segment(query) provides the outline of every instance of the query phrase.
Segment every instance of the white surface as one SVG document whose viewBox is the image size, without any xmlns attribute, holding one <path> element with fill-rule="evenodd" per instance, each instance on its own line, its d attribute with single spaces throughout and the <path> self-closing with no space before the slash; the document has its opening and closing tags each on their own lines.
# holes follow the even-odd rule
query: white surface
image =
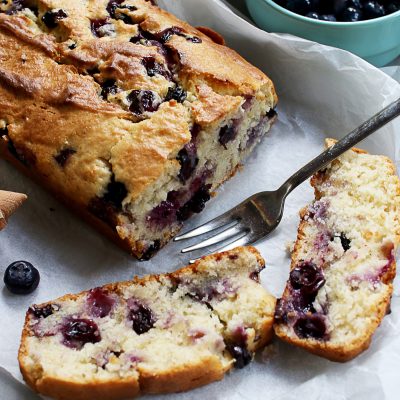
<svg viewBox="0 0 400 400">
<path fill-rule="evenodd" d="M 221 189 L 218 197 L 210 202 L 204 213 L 192 219 L 185 228 L 197 225 L 227 209 L 256 191 L 276 188 L 292 173 L 321 151 L 325 136 L 341 137 L 371 115 L 400 95 L 400 85 L 383 73 L 351 54 L 288 36 L 270 35 L 248 24 L 230 12 L 217 0 L 167 0 L 159 2 L 172 11 L 195 25 L 208 25 L 222 33 L 230 45 L 263 70 L 274 80 L 280 97 L 278 122 L 247 163 L 245 168 Z M 0 234 L 0 258 L 1 274 L 9 263 L 18 259 L 26 259 L 39 268 L 42 277 L 39 289 L 29 296 L 14 296 L 3 289 L 0 294 L 0 307 L 2 327 L 0 331 L 0 381 L 5 385 L 0 390 L 0 400 L 35 399 L 35 394 L 29 395 L 10 378 L 9 373 L 17 380 L 21 380 L 16 359 L 20 333 L 25 312 L 29 305 L 52 299 L 69 292 L 76 292 L 109 282 L 126 279 L 135 275 L 172 270 L 187 263 L 188 256 L 176 256 L 182 245 L 170 244 L 150 262 L 138 263 L 80 221 L 32 182 L 23 177 L 5 162 L 0 161 L 0 188 L 26 192 L 30 199 L 12 219 L 7 229 Z M 229 374 L 224 380 L 185 394 L 147 397 L 149 399 L 292 399 L 296 398 L 319 399 L 398 399 L 398 380 L 400 368 L 400 289 L 397 281 L 391 316 L 387 316 L 375 335 L 371 348 L 355 360 L 346 364 L 335 364 L 279 342 L 274 341 L 271 358 L 260 356 L 246 369 Z M 308 184 L 303 184 L 288 199 L 283 220 L 279 228 L 273 235 L 258 246 L 267 262 L 267 269 L 262 275 L 262 283 L 276 295 L 280 295 L 289 270 L 289 259 L 285 251 L 285 243 L 295 239 L 298 222 L 298 212 L 313 196 Z M 390 156 L 400 165 L 400 121 L 395 122 L 363 143 L 363 147 L 373 152 Z"/>
</svg>

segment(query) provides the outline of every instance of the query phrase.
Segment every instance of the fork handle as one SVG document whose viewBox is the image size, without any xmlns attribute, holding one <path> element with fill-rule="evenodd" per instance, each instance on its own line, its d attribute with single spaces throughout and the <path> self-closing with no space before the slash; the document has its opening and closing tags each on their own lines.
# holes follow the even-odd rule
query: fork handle
<svg viewBox="0 0 400 400">
<path fill-rule="evenodd" d="M 395 118 L 400 115 L 400 98 L 366 121 L 361 125 L 311 161 L 289 178 L 281 187 L 278 191 L 283 191 L 285 196 L 286 196 L 295 188 L 342 154 L 367 137 L 388 123 Z"/>
</svg>

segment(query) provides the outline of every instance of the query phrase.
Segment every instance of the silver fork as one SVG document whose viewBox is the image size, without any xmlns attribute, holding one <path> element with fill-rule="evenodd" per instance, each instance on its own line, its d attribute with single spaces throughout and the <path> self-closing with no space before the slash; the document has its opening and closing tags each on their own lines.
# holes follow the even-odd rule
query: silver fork
<svg viewBox="0 0 400 400">
<path fill-rule="evenodd" d="M 400 115 L 400 99 L 398 99 L 358 127 L 334 145 L 326 150 L 294 174 L 277 190 L 257 193 L 223 214 L 196 228 L 176 237 L 173 241 L 180 241 L 197 237 L 209 233 L 215 233 L 214 235 L 192 246 L 184 248 L 181 252 L 185 253 L 213 246 L 213 252 L 225 251 L 235 247 L 253 244 L 271 233 L 281 221 L 286 198 L 295 188 L 346 151 L 395 118 Z"/>
</svg>

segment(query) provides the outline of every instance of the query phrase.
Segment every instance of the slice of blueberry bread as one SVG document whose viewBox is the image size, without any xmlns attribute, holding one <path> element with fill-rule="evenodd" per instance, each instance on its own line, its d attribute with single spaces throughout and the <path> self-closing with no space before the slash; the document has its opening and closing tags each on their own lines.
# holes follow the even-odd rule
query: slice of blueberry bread
<svg viewBox="0 0 400 400">
<path fill-rule="evenodd" d="M 137 0 L 5 0 L 0 2 L 0 153 L 55 194 L 60 199 L 139 258 L 148 259 L 179 230 L 186 219 L 202 210 L 215 189 L 233 174 L 244 159 L 269 129 L 276 115 L 274 110 L 277 100 L 272 82 L 261 72 L 221 43 L 221 38 L 208 29 L 197 30 L 156 6 L 153 1 Z"/>
<path fill-rule="evenodd" d="M 369 346 L 373 334 L 390 308 L 393 281 L 395 274 L 395 254 L 400 238 L 400 185 L 394 165 L 387 157 L 368 154 L 358 149 L 353 149 L 314 176 L 311 181 L 316 197 L 315 201 L 301 212 L 301 220 L 293 253 L 290 276 L 282 298 L 277 302 L 274 330 L 281 339 L 304 348 L 311 352 L 335 361 L 345 361 L 353 358 Z M 327 140 L 327 146 L 334 145 L 334 140 Z"/>
<path fill-rule="evenodd" d="M 258 280 L 260 271 L 264 268 L 264 262 L 256 250 L 248 247 L 205 257 L 193 265 L 170 274 L 149 276 L 129 282 L 112 284 L 75 295 L 68 295 L 48 303 L 32 306 L 27 313 L 19 355 L 20 367 L 25 380 L 34 389 L 42 394 L 65 400 L 108 400 L 132 397 L 141 393 L 158 393 L 184 391 L 221 379 L 225 373 L 233 367 L 242 368 L 250 362 L 255 351 L 262 348 L 271 338 L 276 299 L 265 291 Z"/>
</svg>

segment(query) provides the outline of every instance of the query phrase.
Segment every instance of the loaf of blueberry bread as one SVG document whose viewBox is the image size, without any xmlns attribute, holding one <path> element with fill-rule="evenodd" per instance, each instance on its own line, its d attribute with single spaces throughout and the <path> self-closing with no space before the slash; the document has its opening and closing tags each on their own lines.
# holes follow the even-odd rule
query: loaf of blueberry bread
<svg viewBox="0 0 400 400">
<path fill-rule="evenodd" d="M 148 259 L 174 235 L 190 215 L 201 211 L 215 189 L 225 180 L 232 176 L 240 164 L 269 129 L 276 115 L 274 110 L 277 100 L 272 82 L 261 72 L 224 45 L 220 36 L 205 28 L 196 29 L 157 7 L 153 1 L 139 0 L 6 0 L 0 2 L 0 153 L 102 231 L 139 258 Z"/>
<path fill-rule="evenodd" d="M 255 248 L 247 247 L 205 257 L 194 264 L 170 274 L 149 276 L 129 282 L 116 283 L 75 295 L 68 295 L 48 303 L 32 306 L 27 313 L 19 355 L 20 367 L 24 378 L 30 386 L 41 394 L 64 400 L 110 400 L 132 397 L 141 393 L 159 393 L 183 391 L 221 379 L 225 373 L 233 367 L 242 368 L 250 362 L 255 351 L 261 348 L 271 339 L 276 299 L 265 291 L 259 282 L 259 273 L 264 267 L 264 262 Z"/>
<path fill-rule="evenodd" d="M 387 157 L 368 154 L 361 150 L 353 149 L 342 156 L 312 178 L 311 183 L 315 190 L 315 201 L 301 212 L 301 220 L 293 253 L 290 276 L 282 298 L 277 303 L 274 329 L 279 338 L 334 361 L 347 361 L 369 347 L 373 334 L 390 308 L 393 281 L 395 274 L 395 254 L 400 238 L 400 185 L 394 165 Z M 327 140 L 327 146 L 333 145 L 335 141 Z"/>
</svg>

